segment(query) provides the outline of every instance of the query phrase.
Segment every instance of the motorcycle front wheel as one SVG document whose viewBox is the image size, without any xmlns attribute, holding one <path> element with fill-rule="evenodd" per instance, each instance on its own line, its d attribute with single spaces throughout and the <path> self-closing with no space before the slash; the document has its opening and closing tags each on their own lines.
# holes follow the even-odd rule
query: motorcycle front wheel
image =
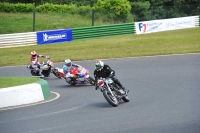
<svg viewBox="0 0 200 133">
<path fill-rule="evenodd" d="M 61 77 L 58 73 L 58 70 L 56 69 L 52 69 L 52 73 L 58 78 L 62 78 Z"/>
<path fill-rule="evenodd" d="M 116 97 L 111 95 L 109 91 L 105 90 L 104 89 L 103 94 L 105 98 L 108 102 L 109 103 L 114 107 L 116 107 L 120 104 L 119 103 Z"/>
<path fill-rule="evenodd" d="M 95 81 L 92 77 L 88 77 L 87 79 L 91 85 L 95 85 Z"/>
</svg>

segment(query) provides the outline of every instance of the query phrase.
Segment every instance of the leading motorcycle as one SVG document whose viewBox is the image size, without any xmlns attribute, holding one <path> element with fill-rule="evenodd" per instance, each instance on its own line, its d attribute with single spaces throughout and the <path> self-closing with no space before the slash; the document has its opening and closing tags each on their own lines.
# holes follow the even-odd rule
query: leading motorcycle
<svg viewBox="0 0 200 133">
<path fill-rule="evenodd" d="M 102 92 L 104 97 L 108 102 L 109 103 L 114 107 L 117 107 L 119 105 L 119 101 L 122 100 L 125 102 L 129 102 L 129 100 L 128 95 L 124 92 L 126 91 L 123 91 L 121 87 L 120 87 L 116 84 L 114 82 L 111 78 L 99 78 L 97 81 L 97 88 Z"/>
</svg>

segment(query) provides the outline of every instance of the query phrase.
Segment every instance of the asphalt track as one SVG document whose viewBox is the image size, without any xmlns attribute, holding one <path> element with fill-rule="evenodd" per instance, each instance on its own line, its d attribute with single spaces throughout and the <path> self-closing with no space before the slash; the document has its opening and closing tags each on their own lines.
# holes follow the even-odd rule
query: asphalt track
<svg viewBox="0 0 200 133">
<path fill-rule="evenodd" d="M 116 74 L 125 87 L 130 90 L 129 94 L 130 102 L 127 103 L 121 102 L 118 107 L 112 107 L 104 98 L 101 92 L 94 89 L 94 86 L 84 85 L 71 86 L 66 84 L 64 80 L 58 79 L 53 75 L 46 79 L 49 83 L 51 91 L 61 94 L 59 98 L 50 102 L 31 106 L 0 111 L 0 133 L 200 133 L 200 54 L 187 54 L 185 55 L 178 55 L 132 58 L 103 60 L 104 62 L 109 64 L 112 68 L 116 70 Z M 16 67 L 4 67 L 0 68 L 0 76 L 30 76 L 29 72 L 26 68 L 26 66 L 18 66 Z M 94 61 L 84 61 L 82 62 L 74 62 L 87 67 L 90 71 L 90 73 L 93 77 Z M 56 63 L 55 65 L 62 68 L 62 63 Z"/>
</svg>

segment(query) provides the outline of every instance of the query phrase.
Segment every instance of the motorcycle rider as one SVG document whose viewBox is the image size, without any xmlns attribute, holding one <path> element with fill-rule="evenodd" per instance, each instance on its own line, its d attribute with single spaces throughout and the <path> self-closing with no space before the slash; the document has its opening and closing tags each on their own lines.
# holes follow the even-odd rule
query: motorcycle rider
<svg viewBox="0 0 200 133">
<path fill-rule="evenodd" d="M 65 63 L 63 67 L 64 78 L 66 79 L 66 83 L 67 82 L 70 84 L 75 84 L 75 82 L 74 82 L 77 77 L 75 76 L 77 75 L 73 75 L 73 77 L 70 77 L 66 78 L 67 73 L 70 73 L 73 69 L 78 68 L 78 72 L 80 73 L 80 72 L 83 67 L 79 65 L 74 63 L 69 59 L 65 59 Z"/>
<path fill-rule="evenodd" d="M 104 78 L 108 78 L 107 77 L 111 78 L 114 82 L 116 84 L 124 90 L 126 96 L 128 92 L 129 91 L 125 89 L 125 88 L 117 78 L 115 75 L 115 71 L 110 68 L 112 67 L 108 66 L 110 65 L 104 64 L 104 62 L 100 60 L 96 60 L 95 65 L 96 66 L 94 71 L 95 83 L 95 87 L 96 85 L 95 89 L 97 90 L 98 86 L 97 88 L 97 81 L 100 77 Z"/>
<path fill-rule="evenodd" d="M 42 70 L 40 70 L 40 66 L 44 63 L 43 62 L 39 62 L 38 59 L 39 58 L 45 58 L 49 59 L 51 57 L 48 56 L 40 55 L 35 52 L 37 51 L 32 51 L 31 54 L 31 58 L 30 59 L 32 64 L 31 67 L 32 68 L 34 69 L 36 74 L 40 76 L 41 76 L 41 74 Z M 36 66 L 38 67 L 33 67 Z"/>
</svg>

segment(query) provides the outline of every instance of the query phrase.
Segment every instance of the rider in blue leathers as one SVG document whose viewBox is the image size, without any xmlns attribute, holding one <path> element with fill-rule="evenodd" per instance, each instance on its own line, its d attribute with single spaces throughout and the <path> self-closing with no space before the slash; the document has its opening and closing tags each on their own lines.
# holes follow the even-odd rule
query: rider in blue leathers
<svg viewBox="0 0 200 133">
<path fill-rule="evenodd" d="M 66 78 L 66 77 L 67 73 L 68 73 L 75 68 L 78 68 L 78 70 L 82 69 L 83 67 L 77 64 L 73 63 L 70 59 L 66 59 L 65 62 L 64 67 L 63 65 L 63 70 L 64 76 L 66 79 L 66 83 L 67 81 L 68 83 L 73 85 L 76 84 L 75 81 L 76 77 L 71 77 Z"/>
</svg>

